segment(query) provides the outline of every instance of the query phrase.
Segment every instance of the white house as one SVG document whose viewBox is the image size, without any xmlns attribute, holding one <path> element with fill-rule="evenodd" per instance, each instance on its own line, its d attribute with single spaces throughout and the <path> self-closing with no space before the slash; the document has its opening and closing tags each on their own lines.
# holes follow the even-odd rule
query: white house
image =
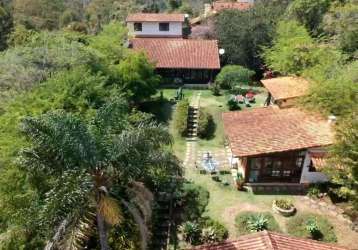
<svg viewBox="0 0 358 250">
<path fill-rule="evenodd" d="M 328 181 L 327 177 L 319 171 L 324 167 L 325 157 L 325 148 L 333 144 L 334 138 L 332 122 L 324 118 L 317 114 L 312 114 L 296 108 L 291 108 L 281 109 L 277 107 L 271 106 L 270 107 L 258 108 L 236 112 L 227 112 L 223 113 L 224 130 L 233 156 L 231 160 L 232 167 L 238 169 L 244 178 L 245 182 L 248 186 L 267 183 L 276 183 L 307 184 Z"/>
<path fill-rule="evenodd" d="M 185 20 L 185 14 L 169 14 L 147 13 L 134 13 L 136 14 L 131 14 L 126 18 L 127 27 L 129 31 L 129 35 L 137 38 L 142 37 L 142 38 L 149 37 L 162 37 L 181 38 L 183 35 L 183 24 Z"/>
</svg>

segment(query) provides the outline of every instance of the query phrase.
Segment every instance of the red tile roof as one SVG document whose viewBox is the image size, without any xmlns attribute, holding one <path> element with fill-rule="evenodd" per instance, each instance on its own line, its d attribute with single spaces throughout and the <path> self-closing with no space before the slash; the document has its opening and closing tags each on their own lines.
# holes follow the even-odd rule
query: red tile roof
<svg viewBox="0 0 358 250">
<path fill-rule="evenodd" d="M 184 22 L 185 20 L 185 15 L 183 14 L 173 14 L 155 13 L 137 13 L 128 15 L 126 21 L 129 22 Z"/>
<path fill-rule="evenodd" d="M 246 2 L 237 2 L 221 1 L 217 1 L 213 3 L 213 9 L 216 13 L 217 12 L 227 9 L 245 10 L 246 10 L 250 9 L 253 5 L 252 3 Z"/>
<path fill-rule="evenodd" d="M 171 68 L 194 69 L 220 69 L 220 61 L 218 51 L 217 40 L 197 40 L 181 39 L 159 38 L 136 38 L 131 40 L 132 47 L 136 50 L 144 50 L 152 61 L 156 63 L 156 68 Z"/>
<path fill-rule="evenodd" d="M 223 113 L 223 118 L 225 133 L 229 141 L 233 155 L 241 157 L 258 155 L 295 150 L 331 145 L 333 142 L 333 134 L 331 126 L 326 119 L 313 114 L 309 114 L 296 108 L 280 109 L 271 106 L 267 107 L 235 112 L 229 112 Z"/>
<path fill-rule="evenodd" d="M 303 96 L 308 93 L 309 85 L 310 85 L 308 81 L 302 78 L 298 77 L 277 77 L 279 78 L 274 78 L 263 80 L 261 80 L 261 81 L 265 87 L 271 94 L 274 98 L 275 100 L 279 100 L 293 98 Z"/>
<path fill-rule="evenodd" d="M 237 239 L 237 240 L 200 246 L 192 248 L 191 250 L 347 250 L 347 248 L 341 247 L 336 245 L 324 243 L 317 241 L 289 236 L 277 233 L 271 232 L 264 231 L 260 232 L 242 236 Z"/>
</svg>

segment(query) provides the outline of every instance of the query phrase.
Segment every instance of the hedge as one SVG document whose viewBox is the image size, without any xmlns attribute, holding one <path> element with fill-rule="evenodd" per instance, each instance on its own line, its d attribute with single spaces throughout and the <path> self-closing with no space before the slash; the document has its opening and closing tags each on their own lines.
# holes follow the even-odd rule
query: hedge
<svg viewBox="0 0 358 250">
<path fill-rule="evenodd" d="M 179 135 L 183 136 L 183 137 L 187 136 L 188 117 L 189 107 L 189 103 L 187 99 L 184 99 L 177 103 L 176 108 L 174 120 L 174 124 L 177 131 Z"/>
<path fill-rule="evenodd" d="M 215 128 L 215 124 L 212 115 L 206 111 L 202 109 L 201 108 L 199 112 L 198 127 L 198 136 L 201 138 L 209 138 L 213 135 Z"/>
</svg>

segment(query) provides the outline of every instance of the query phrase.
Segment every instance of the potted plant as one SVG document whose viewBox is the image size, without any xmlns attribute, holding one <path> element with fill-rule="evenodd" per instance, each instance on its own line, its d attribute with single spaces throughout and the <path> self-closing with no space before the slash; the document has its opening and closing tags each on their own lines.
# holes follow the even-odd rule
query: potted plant
<svg viewBox="0 0 358 250">
<path fill-rule="evenodd" d="M 294 214 L 296 210 L 293 204 L 290 200 L 284 199 L 275 199 L 273 202 L 272 209 L 273 207 L 274 212 L 278 213 L 286 217 L 291 216 Z"/>
<path fill-rule="evenodd" d="M 238 190 L 243 190 L 244 183 L 244 179 L 241 173 L 239 172 L 238 172 L 236 177 L 235 180 L 236 186 Z"/>
</svg>

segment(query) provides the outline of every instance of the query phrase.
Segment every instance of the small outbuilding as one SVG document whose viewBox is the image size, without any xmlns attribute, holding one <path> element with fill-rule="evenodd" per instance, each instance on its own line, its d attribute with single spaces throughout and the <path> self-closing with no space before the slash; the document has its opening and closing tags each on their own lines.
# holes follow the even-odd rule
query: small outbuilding
<svg viewBox="0 0 358 250">
<path fill-rule="evenodd" d="M 301 77 L 294 77 L 290 76 L 288 77 L 280 77 L 262 80 L 261 81 L 263 85 L 268 91 L 268 97 L 265 105 L 277 104 L 280 108 L 286 108 L 290 107 L 295 106 L 297 99 L 306 95 L 307 95 L 310 83 L 309 81 Z"/>
</svg>

